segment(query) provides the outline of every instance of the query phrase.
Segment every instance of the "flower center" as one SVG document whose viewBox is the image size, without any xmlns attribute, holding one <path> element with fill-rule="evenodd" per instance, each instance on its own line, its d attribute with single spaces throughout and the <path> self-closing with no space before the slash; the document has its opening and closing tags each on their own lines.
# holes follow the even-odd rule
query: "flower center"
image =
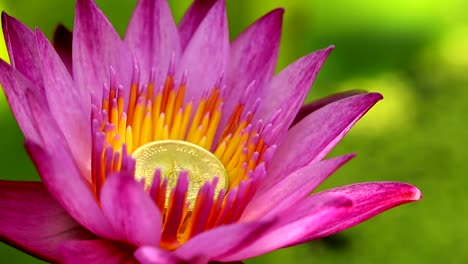
<svg viewBox="0 0 468 264">
<path fill-rule="evenodd" d="M 152 142 L 141 146 L 132 153 L 132 157 L 136 160 L 135 173 L 135 178 L 138 180 L 144 179 L 146 187 L 152 186 L 154 179 L 154 174 L 157 169 L 161 170 L 161 174 L 168 179 L 168 185 L 169 189 L 174 189 L 181 172 L 188 171 L 189 184 L 187 194 L 186 201 L 190 203 L 189 210 L 193 210 L 198 192 L 205 182 L 214 180 L 217 176 L 219 180 L 216 185 L 215 194 L 217 196 L 222 188 L 226 188 L 228 184 L 228 176 L 223 164 L 212 153 L 197 145 L 185 141 L 177 140 L 162 140 Z M 171 194 L 166 193 L 165 207 L 167 208 Z"/>
<path fill-rule="evenodd" d="M 266 173 L 266 167 L 275 149 L 270 142 L 273 125 L 262 120 L 252 122 L 261 99 L 249 98 L 251 89 L 247 88 L 232 109 L 224 109 L 224 91 L 220 83 L 205 88 L 205 92 L 197 98 L 186 98 L 186 83 L 184 75 L 177 83 L 174 79 L 174 69 L 171 65 L 164 83 L 156 85 L 153 74 L 146 83 L 141 84 L 139 78 L 139 70 L 136 65 L 130 87 L 118 86 L 116 73 L 111 68 L 109 84 L 105 85 L 101 98 L 94 97 L 92 109 L 92 169 L 90 183 L 98 201 L 102 187 L 108 177 L 115 173 L 125 173 L 145 182 L 145 189 L 162 214 L 163 227 L 160 247 L 170 250 L 174 250 L 200 232 L 237 221 L 256 191 L 259 183 Z"/>
</svg>

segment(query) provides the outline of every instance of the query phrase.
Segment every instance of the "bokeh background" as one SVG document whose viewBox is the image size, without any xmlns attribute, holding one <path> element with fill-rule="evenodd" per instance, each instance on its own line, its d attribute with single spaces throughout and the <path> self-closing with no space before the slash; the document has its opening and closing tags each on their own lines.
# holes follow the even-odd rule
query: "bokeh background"
<svg viewBox="0 0 468 264">
<path fill-rule="evenodd" d="M 386 98 L 376 105 L 335 149 L 331 156 L 352 152 L 359 153 L 358 157 L 348 164 L 325 183 L 322 189 L 355 182 L 381 180 L 402 181 L 414 184 L 422 190 L 424 197 L 422 201 L 396 208 L 358 226 L 328 238 L 291 248 L 283 249 L 246 262 L 249 263 L 468 263 L 468 231 L 466 206 L 468 181 L 468 132 L 468 15 L 468 1 L 460 0 L 435 1 L 413 0 L 376 1 L 370 0 L 256 0 L 228 0 L 229 20 L 232 39 L 256 19 L 273 8 L 282 6 L 286 9 L 278 70 L 305 54 L 332 44 L 336 47 L 322 69 L 308 99 L 312 100 L 335 92 L 353 89 L 362 89 L 381 92 Z M 37 175 L 23 148 L 23 138 L 2 94 L 0 100 L 0 155 L 1 179 L 22 180 L 38 180 Z M 0 0 L 0 8 L 32 27 L 39 26 L 50 38 L 56 25 L 61 22 L 71 29 L 73 23 L 74 1 L 52 0 Z M 122 35 L 125 29 L 136 0 L 99 0 L 98 3 Z M 5 245 L 0 245 L 0 263 L 42 263 L 15 249 Z M 176 21 L 180 19 L 190 0 L 170 0 Z M 1 41 L 0 56 L 4 59 L 8 58 Z"/>
</svg>

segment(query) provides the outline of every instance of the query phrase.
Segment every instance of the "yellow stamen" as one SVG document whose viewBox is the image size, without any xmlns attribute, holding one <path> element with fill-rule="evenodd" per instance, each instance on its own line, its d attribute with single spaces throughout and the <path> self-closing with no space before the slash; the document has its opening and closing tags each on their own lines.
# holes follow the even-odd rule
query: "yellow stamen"
<svg viewBox="0 0 468 264">
<path fill-rule="evenodd" d="M 129 100 L 128 105 L 128 111 L 129 123 L 132 124 L 133 122 L 133 120 L 135 108 L 137 98 L 138 88 L 138 84 L 132 83 L 130 90 Z"/>
</svg>

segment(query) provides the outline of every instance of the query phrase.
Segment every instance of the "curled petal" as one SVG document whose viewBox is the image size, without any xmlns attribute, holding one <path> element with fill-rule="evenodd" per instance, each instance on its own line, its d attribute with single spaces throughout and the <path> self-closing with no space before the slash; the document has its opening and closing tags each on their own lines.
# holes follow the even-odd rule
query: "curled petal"
<svg viewBox="0 0 468 264">
<path fill-rule="evenodd" d="M 321 227 L 320 231 L 305 239 L 305 241 L 315 239 L 333 234 L 349 228 L 366 220 L 380 213 L 396 206 L 414 201 L 420 200 L 422 197 L 420 190 L 413 186 L 405 183 L 393 182 L 371 182 L 367 183 L 361 183 L 349 185 L 327 190 L 321 193 L 332 193 L 345 194 L 353 199 L 354 205 L 352 209 L 339 217 Z M 301 240 L 296 243 L 301 243 Z"/>
<path fill-rule="evenodd" d="M 39 182 L 24 182 L 0 181 L 0 240 L 19 248 L 24 251 L 34 256 L 47 261 L 55 262 L 59 260 L 59 244 L 64 241 L 78 239 L 90 239 L 95 236 L 85 229 L 72 218 L 48 192 L 43 184 Z"/>
<path fill-rule="evenodd" d="M 128 264 L 138 264 L 137 260 L 133 256 L 133 249 L 125 245 L 110 241 L 101 239 L 99 240 L 72 240 L 63 242 L 60 247 L 61 259 L 60 263 L 75 264 L 89 263 L 90 264 L 113 264 L 117 263 Z"/>
<path fill-rule="evenodd" d="M 349 97 L 365 93 L 367 92 L 363 90 L 349 90 L 351 91 L 342 92 L 330 95 L 330 96 L 325 97 L 304 105 L 301 107 L 294 120 L 291 126 L 293 126 L 298 123 L 303 119 L 313 112 L 329 104 L 346 98 Z"/>
<path fill-rule="evenodd" d="M 319 161 L 324 158 L 362 116 L 377 102 L 383 98 L 379 93 L 367 93 L 346 98 L 327 105 L 314 112 L 292 128 L 288 132 L 284 140 L 277 150 L 273 158 L 269 172 L 269 178 L 267 184 L 263 187 L 267 188 L 280 180 L 290 173 L 308 164 Z"/>
<path fill-rule="evenodd" d="M 124 173 L 112 175 L 106 182 L 101 193 L 101 200 L 102 210 L 117 233 L 123 240 L 138 246 L 159 244 L 161 233 L 162 222 L 160 213 L 156 206 L 149 196 L 144 190 L 141 184 L 137 183 L 131 175 Z"/>
</svg>

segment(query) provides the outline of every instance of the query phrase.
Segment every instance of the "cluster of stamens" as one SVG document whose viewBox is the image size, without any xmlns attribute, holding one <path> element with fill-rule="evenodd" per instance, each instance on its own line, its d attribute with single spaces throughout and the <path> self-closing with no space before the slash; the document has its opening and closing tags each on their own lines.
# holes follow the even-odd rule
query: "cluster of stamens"
<svg viewBox="0 0 468 264">
<path fill-rule="evenodd" d="M 149 81 L 144 86 L 140 84 L 138 67 L 135 67 L 129 92 L 117 84 L 115 72 L 111 69 L 109 85 L 104 86 L 102 100 L 93 99 L 92 124 L 93 147 L 92 152 L 92 185 L 98 200 L 101 189 L 107 177 L 114 173 L 125 172 L 135 175 L 135 161 L 131 156 L 134 151 L 148 143 L 166 140 L 178 140 L 193 143 L 209 151 L 223 164 L 228 176 L 227 186 L 215 196 L 215 188 L 219 179 L 213 175 L 213 180 L 205 183 L 200 189 L 195 201 L 190 208 L 186 199 L 190 170 L 180 173 L 175 186 L 169 186 L 167 177 L 159 169 L 155 169 L 151 184 L 145 187 L 163 215 L 163 229 L 161 246 L 169 250 L 173 250 L 198 233 L 211 228 L 236 221 L 255 192 L 258 181 L 262 178 L 265 172 L 265 164 L 272 149 L 265 140 L 264 135 L 271 129 L 271 125 L 266 125 L 261 121 L 251 124 L 259 99 L 255 102 L 248 112 L 244 111 L 248 91 L 231 113 L 223 113 L 223 90 L 220 82 L 197 99 L 185 99 L 186 83 L 184 76 L 176 84 L 173 67 L 169 70 L 164 84 L 157 88 L 152 74 Z M 221 125 L 223 114 L 230 114 L 230 118 Z"/>
</svg>

